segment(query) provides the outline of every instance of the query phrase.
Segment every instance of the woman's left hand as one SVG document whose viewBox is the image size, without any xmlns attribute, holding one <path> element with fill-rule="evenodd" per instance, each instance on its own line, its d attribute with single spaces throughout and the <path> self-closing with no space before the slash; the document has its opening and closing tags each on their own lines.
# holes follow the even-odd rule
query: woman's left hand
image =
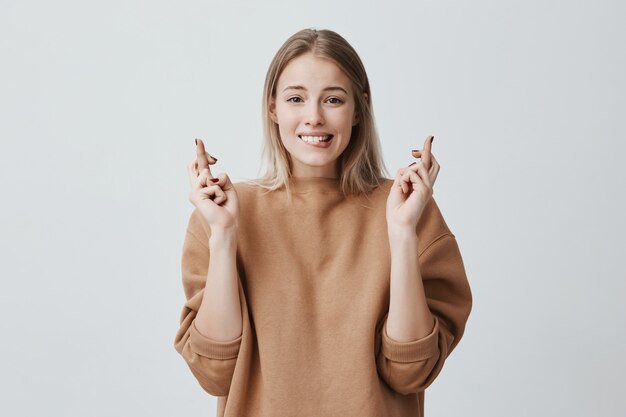
<svg viewBox="0 0 626 417">
<path fill-rule="evenodd" d="M 396 177 L 388 195 L 386 211 L 388 230 L 410 230 L 414 231 L 424 208 L 433 193 L 433 187 L 440 169 L 439 165 L 431 151 L 433 136 L 429 136 L 426 140 L 422 151 L 412 151 L 413 156 L 422 160 L 397 171 Z"/>
</svg>

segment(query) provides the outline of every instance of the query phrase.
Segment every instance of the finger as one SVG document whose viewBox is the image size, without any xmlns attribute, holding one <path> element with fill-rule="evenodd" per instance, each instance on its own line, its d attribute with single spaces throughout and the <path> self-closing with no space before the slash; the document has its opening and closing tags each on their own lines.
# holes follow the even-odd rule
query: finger
<svg viewBox="0 0 626 417">
<path fill-rule="evenodd" d="M 226 200 L 226 196 L 224 192 L 219 186 L 211 184 L 211 185 L 201 188 L 198 192 L 202 195 L 207 196 L 203 199 L 210 199 L 219 204 L 219 202 Z"/>
<path fill-rule="evenodd" d="M 217 158 L 214 157 L 207 152 L 205 152 L 205 154 L 210 165 L 214 165 L 217 161 Z"/>
<path fill-rule="evenodd" d="M 194 161 L 193 161 L 187 165 L 187 169 L 190 183 L 191 189 L 195 189 L 197 181 L 198 175 L 196 164 L 196 160 L 194 158 Z"/>
<path fill-rule="evenodd" d="M 193 190 L 197 190 L 206 185 L 207 183 L 207 179 L 211 177 L 210 173 L 208 169 L 199 170 L 197 158 L 194 158 L 189 175 L 191 184 Z"/>
<path fill-rule="evenodd" d="M 234 189 L 234 186 L 229 176 L 225 173 L 221 173 L 220 183 L 223 183 L 222 188 L 224 191 L 228 191 Z"/>
<path fill-rule="evenodd" d="M 413 188 L 413 181 L 420 181 L 419 177 L 416 173 L 420 167 L 424 165 L 421 161 L 419 162 L 415 162 L 411 163 L 408 167 L 404 168 L 402 176 L 402 180 L 407 184 L 408 188 Z"/>
<path fill-rule="evenodd" d="M 195 197 L 196 201 L 198 201 L 209 200 L 214 201 L 215 195 L 218 191 L 214 188 L 210 187 L 205 187 L 198 189 L 195 193 Z"/>
<path fill-rule="evenodd" d="M 417 172 L 418 166 L 422 164 L 421 160 L 417 162 L 414 162 L 409 165 L 408 167 L 404 168 L 403 169 L 403 174 L 407 174 L 403 177 L 405 178 L 408 178 L 407 173 L 408 170 L 412 170 L 413 172 Z"/>
<path fill-rule="evenodd" d="M 218 160 L 218 159 L 210 154 L 205 150 L 204 154 L 205 154 L 207 160 L 210 165 L 214 165 Z M 202 142 L 202 146 L 204 150 L 204 145 L 202 141 L 199 138 L 198 140 L 201 144 Z"/>
<path fill-rule="evenodd" d="M 430 170 L 431 163 L 431 159 L 432 141 L 434 140 L 434 136 L 429 136 L 425 141 L 424 146 L 421 157 L 422 161 L 428 170 L 429 168 Z"/>
<path fill-rule="evenodd" d="M 213 200 L 218 205 L 226 201 L 228 198 L 224 190 L 220 187 L 219 186 L 214 195 Z"/>
<path fill-rule="evenodd" d="M 204 144 L 202 140 L 196 137 L 196 151 L 198 163 L 199 171 L 205 168 L 209 168 L 209 165 L 217 163 L 217 159 L 210 155 L 205 149 Z"/>
<path fill-rule="evenodd" d="M 195 189 L 200 189 L 209 185 L 213 185 L 213 182 L 211 180 L 212 176 L 208 168 L 204 168 L 206 169 L 201 170 L 197 178 L 195 185 Z"/>
<path fill-rule="evenodd" d="M 429 171 L 429 175 L 431 179 L 431 184 L 433 184 L 434 185 L 440 170 L 440 165 L 436 159 L 435 160 L 434 154 L 431 155 L 432 161 L 432 166 L 430 170 Z"/>
<path fill-rule="evenodd" d="M 223 187 L 225 183 L 224 177 L 224 173 L 220 173 L 216 175 L 210 180 L 216 185 L 218 185 L 223 188 Z"/>
<path fill-rule="evenodd" d="M 393 186 L 399 186 L 400 184 L 400 177 L 403 172 L 405 168 L 401 168 L 397 170 L 394 180 Z"/>
<path fill-rule="evenodd" d="M 429 175 L 435 168 L 435 167 L 439 167 L 439 165 L 435 158 L 435 155 L 432 153 L 430 153 L 431 164 L 428 170 Z"/>
<path fill-rule="evenodd" d="M 196 154 L 198 166 L 198 170 L 200 171 L 205 168 L 208 168 L 209 164 L 209 162 L 206 156 L 206 152 L 204 148 L 204 145 L 202 140 L 198 138 L 195 139 L 196 145 Z"/>
<path fill-rule="evenodd" d="M 233 187 L 233 185 L 230 179 L 227 174 L 222 172 L 217 175 L 214 179 L 216 184 L 218 185 L 225 191 L 231 190 Z"/>
<path fill-rule="evenodd" d="M 419 162 L 415 162 L 411 163 L 408 167 L 406 167 L 404 172 L 402 176 L 403 180 L 407 181 L 411 178 L 416 178 L 411 176 L 411 172 L 416 173 L 422 172 L 426 172 L 425 168 L 422 162 L 421 161 Z M 421 174 L 419 174 L 418 177 L 421 178 Z"/>
<path fill-rule="evenodd" d="M 431 183 L 425 168 L 422 164 L 417 164 L 416 168 L 408 170 L 404 173 L 404 178 L 411 182 L 410 183 L 412 191 L 420 192 L 423 196 L 433 195 L 432 187 Z M 427 179 L 423 179 L 425 175 Z M 417 171 L 413 170 L 417 168 Z"/>
<path fill-rule="evenodd" d="M 419 176 L 415 171 L 411 169 L 412 170 L 406 170 L 404 174 L 403 175 L 403 179 L 407 185 L 407 192 L 410 190 L 414 190 L 418 187 L 424 187 L 423 182 Z"/>
<path fill-rule="evenodd" d="M 418 169 L 418 168 L 423 164 L 414 162 L 409 165 L 409 166 L 405 168 L 401 176 L 402 180 L 406 182 L 409 182 L 411 177 L 411 173 L 416 173 Z"/>
<path fill-rule="evenodd" d="M 193 157 L 195 158 L 191 161 L 189 163 L 187 166 L 191 171 L 195 172 L 196 176 L 199 174 L 197 157 Z"/>
<path fill-rule="evenodd" d="M 401 188 L 403 193 L 407 193 L 409 190 L 409 186 L 407 183 L 407 179 L 406 181 L 403 177 L 404 175 L 408 169 L 408 167 L 406 167 L 398 169 L 395 180 L 393 186 L 399 187 Z"/>
<path fill-rule="evenodd" d="M 439 166 L 439 164 L 435 157 L 435 156 L 432 152 L 431 155 L 431 160 L 432 164 L 431 165 L 431 169 L 435 166 Z"/>
<path fill-rule="evenodd" d="M 216 196 L 213 200 L 217 205 L 221 205 L 223 203 L 227 200 L 227 198 L 226 194 L 222 191 L 222 195 Z"/>
<path fill-rule="evenodd" d="M 427 188 L 431 189 L 432 187 L 432 183 L 430 178 L 429 173 L 424 164 L 416 164 L 417 168 L 417 173 L 419 176 L 421 180 Z"/>
</svg>

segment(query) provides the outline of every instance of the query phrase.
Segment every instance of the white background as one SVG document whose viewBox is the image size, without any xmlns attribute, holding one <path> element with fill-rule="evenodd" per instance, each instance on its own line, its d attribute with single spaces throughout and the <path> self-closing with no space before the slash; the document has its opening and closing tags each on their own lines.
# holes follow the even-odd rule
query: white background
<svg viewBox="0 0 626 417">
<path fill-rule="evenodd" d="M 0 393 L 0 414 L 8 416 L 206 416 L 215 414 L 215 399 L 203 392 L 172 345 L 184 299 L 180 275 L 180 256 L 186 223 L 191 210 L 185 166 L 194 156 L 194 137 L 202 137 L 219 161 L 214 173 L 225 171 L 236 181 L 258 175 L 261 134 L 261 97 L 264 75 L 275 52 L 290 35 L 305 27 L 329 28 L 343 35 L 359 53 L 370 76 L 374 109 L 389 172 L 411 163 L 410 149 L 421 147 L 426 135 L 435 134 L 433 149 L 442 167 L 434 194 L 461 248 L 474 295 L 474 308 L 463 339 L 426 395 L 426 416 L 615 416 L 623 413 L 623 377 L 626 372 L 625 243 L 625 175 L 619 163 L 625 152 L 626 7 L 619 1 L 457 1 L 379 2 L 319 0 L 315 2 L 15 1 L 1 0 L 0 19 L 0 284 Z"/>
</svg>

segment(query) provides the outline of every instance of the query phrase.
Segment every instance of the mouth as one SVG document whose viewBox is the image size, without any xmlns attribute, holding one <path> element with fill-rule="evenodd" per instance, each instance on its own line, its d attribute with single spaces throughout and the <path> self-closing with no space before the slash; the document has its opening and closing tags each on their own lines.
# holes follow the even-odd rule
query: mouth
<svg viewBox="0 0 626 417">
<path fill-rule="evenodd" d="M 327 143 L 331 141 L 334 137 L 334 135 L 316 136 L 297 135 L 304 142 L 312 144 L 319 143 Z"/>
</svg>

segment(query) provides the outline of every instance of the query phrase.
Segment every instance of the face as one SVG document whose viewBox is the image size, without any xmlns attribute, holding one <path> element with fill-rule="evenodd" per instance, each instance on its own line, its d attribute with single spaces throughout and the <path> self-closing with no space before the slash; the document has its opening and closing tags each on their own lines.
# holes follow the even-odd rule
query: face
<svg viewBox="0 0 626 417">
<path fill-rule="evenodd" d="M 332 61 L 308 53 L 292 60 L 284 69 L 278 80 L 275 99 L 270 102 L 269 109 L 272 120 L 278 124 L 281 141 L 291 156 L 292 166 L 292 176 L 297 177 L 338 177 L 337 160 L 349 144 L 352 127 L 357 124 L 351 81 L 343 71 Z"/>
</svg>

